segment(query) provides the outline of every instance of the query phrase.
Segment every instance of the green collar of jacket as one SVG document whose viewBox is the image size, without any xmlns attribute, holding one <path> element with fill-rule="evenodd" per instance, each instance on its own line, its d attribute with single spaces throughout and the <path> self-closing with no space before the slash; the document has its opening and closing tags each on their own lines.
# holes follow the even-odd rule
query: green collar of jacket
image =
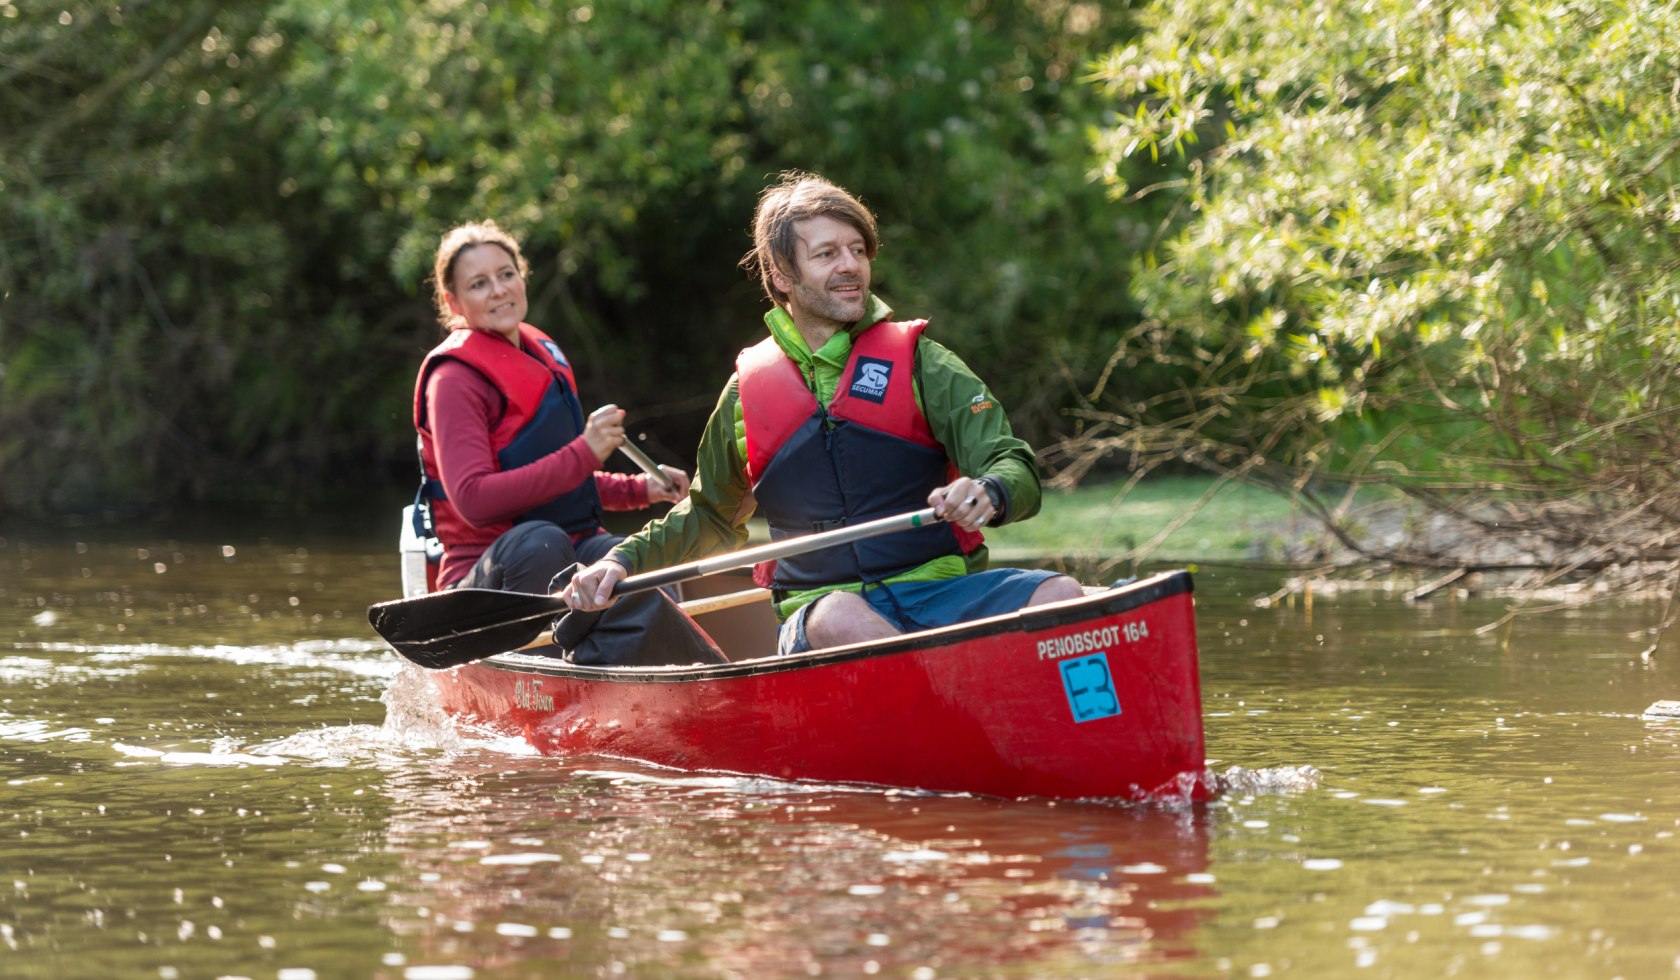
<svg viewBox="0 0 1680 980">
<path fill-rule="evenodd" d="M 850 355 L 854 335 L 860 330 L 891 317 L 892 309 L 872 292 L 869 296 L 864 317 L 844 330 L 836 332 L 817 352 L 811 351 L 785 308 L 778 305 L 766 313 L 764 319 L 771 335 L 782 350 L 800 369 L 807 383 L 824 406 L 831 403 L 842 371 Z"/>
</svg>

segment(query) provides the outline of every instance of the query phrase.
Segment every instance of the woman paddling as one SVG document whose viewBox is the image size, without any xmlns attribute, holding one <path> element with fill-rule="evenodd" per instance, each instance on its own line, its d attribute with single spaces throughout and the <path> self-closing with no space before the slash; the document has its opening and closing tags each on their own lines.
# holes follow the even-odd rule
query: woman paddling
<svg viewBox="0 0 1680 980">
<path fill-rule="evenodd" d="M 417 378 L 414 415 L 423 470 L 422 503 L 428 503 L 433 531 L 443 547 L 436 585 L 545 593 L 555 575 L 576 562 L 592 563 L 622 539 L 602 528 L 601 511 L 645 508 L 652 502 L 681 500 L 687 493 L 690 477 L 679 469 L 661 466 L 671 485 L 664 488 L 642 476 L 601 471 L 598 466 L 624 442 L 623 411 L 610 405 L 585 419 L 571 364 L 551 337 L 527 323 L 526 262 L 516 241 L 492 221 L 460 224 L 442 237 L 434 263 L 434 293 L 446 338 L 425 357 Z"/>
</svg>

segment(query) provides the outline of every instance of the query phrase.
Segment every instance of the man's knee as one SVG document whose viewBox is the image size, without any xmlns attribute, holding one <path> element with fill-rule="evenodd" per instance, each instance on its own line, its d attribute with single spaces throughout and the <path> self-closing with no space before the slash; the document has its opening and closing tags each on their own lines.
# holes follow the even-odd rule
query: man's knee
<svg viewBox="0 0 1680 980">
<path fill-rule="evenodd" d="M 1083 588 L 1078 581 L 1066 575 L 1056 575 L 1040 583 L 1033 592 L 1028 604 L 1037 605 L 1077 598 L 1084 596 Z"/>
<path fill-rule="evenodd" d="M 873 609 L 860 595 L 847 591 L 834 591 L 816 600 L 807 616 L 805 628 L 811 648 L 818 649 L 877 639 L 897 635 L 900 631 Z"/>
</svg>

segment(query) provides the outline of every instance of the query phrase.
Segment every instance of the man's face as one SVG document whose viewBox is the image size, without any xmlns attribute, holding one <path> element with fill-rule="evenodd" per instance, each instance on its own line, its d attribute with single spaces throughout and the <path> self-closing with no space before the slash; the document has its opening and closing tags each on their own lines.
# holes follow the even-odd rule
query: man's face
<svg viewBox="0 0 1680 980">
<path fill-rule="evenodd" d="M 796 324 L 821 323 L 828 326 L 843 327 L 863 319 L 871 272 L 864 235 L 850 224 L 827 216 L 818 216 L 794 224 L 797 240 L 795 255 L 799 280 L 795 282 L 777 273 L 774 284 L 788 295 L 789 312 Z"/>
</svg>

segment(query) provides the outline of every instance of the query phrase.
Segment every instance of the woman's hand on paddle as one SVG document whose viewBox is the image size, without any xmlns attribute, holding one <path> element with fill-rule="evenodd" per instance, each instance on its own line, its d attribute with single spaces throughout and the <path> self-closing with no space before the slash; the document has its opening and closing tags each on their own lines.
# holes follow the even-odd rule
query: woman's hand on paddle
<svg viewBox="0 0 1680 980">
<path fill-rule="evenodd" d="M 614 602 L 613 588 L 629 574 L 623 565 L 609 557 L 600 560 L 576 573 L 559 595 L 570 608 L 581 611 L 593 611 L 606 608 Z"/>
<path fill-rule="evenodd" d="M 647 482 L 647 486 L 649 502 L 679 502 L 687 496 L 690 485 L 690 478 L 687 473 L 677 468 L 661 464 L 659 468 L 670 482 L 669 489 L 650 477 Z"/>
<path fill-rule="evenodd" d="M 946 486 L 932 491 L 927 499 L 936 516 L 967 531 L 976 531 L 996 516 L 996 511 L 984 484 L 965 476 L 961 476 Z"/>
<path fill-rule="evenodd" d="M 626 413 L 615 405 L 607 405 L 595 410 L 587 420 L 583 436 L 599 462 L 603 462 L 625 442 L 624 419 Z"/>
</svg>

